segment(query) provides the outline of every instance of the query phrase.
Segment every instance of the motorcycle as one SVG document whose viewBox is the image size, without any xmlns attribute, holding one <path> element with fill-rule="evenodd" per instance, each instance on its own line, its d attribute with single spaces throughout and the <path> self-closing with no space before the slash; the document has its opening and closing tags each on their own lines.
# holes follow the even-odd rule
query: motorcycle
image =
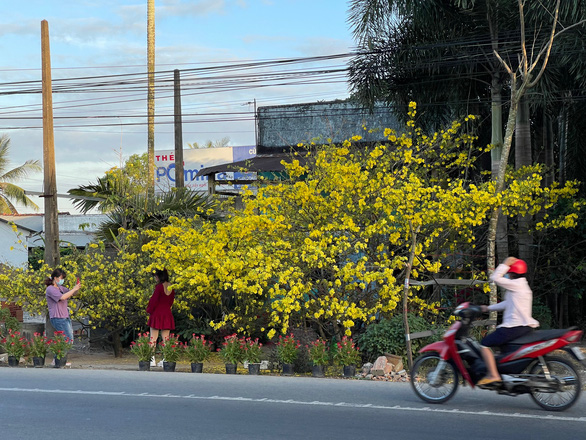
<svg viewBox="0 0 586 440">
<path fill-rule="evenodd" d="M 502 395 L 515 396 L 528 393 L 539 406 L 549 411 L 562 411 L 568 409 L 578 400 L 581 390 L 580 376 L 567 356 L 557 356 L 549 354 L 557 350 L 564 350 L 572 358 L 586 366 L 586 357 L 577 346 L 569 346 L 581 340 L 583 331 L 574 328 L 551 330 L 536 330 L 510 342 L 494 355 L 502 381 L 478 388 L 493 390 Z M 470 335 L 470 330 L 473 320 L 481 316 L 483 312 L 479 306 L 466 302 L 457 307 L 453 314 L 461 319 L 454 322 L 444 334 L 442 340 L 428 345 L 419 351 L 423 354 L 416 359 L 411 370 L 411 385 L 418 397 L 429 403 L 444 403 L 455 395 L 462 376 L 464 387 L 467 383 L 473 388 L 486 374 L 486 367 L 481 354 L 481 344 Z"/>
</svg>

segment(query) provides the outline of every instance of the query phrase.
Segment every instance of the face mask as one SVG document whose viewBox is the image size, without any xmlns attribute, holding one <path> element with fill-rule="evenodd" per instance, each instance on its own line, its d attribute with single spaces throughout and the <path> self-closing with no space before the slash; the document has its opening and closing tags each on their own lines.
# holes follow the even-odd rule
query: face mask
<svg viewBox="0 0 586 440">
<path fill-rule="evenodd" d="M 57 283 L 59 286 L 63 285 L 64 281 L 64 279 L 60 279 Z"/>
</svg>

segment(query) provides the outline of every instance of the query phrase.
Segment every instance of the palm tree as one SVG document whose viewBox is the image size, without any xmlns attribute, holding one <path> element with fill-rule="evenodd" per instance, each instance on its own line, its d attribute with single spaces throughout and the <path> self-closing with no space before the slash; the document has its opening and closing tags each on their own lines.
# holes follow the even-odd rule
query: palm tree
<svg viewBox="0 0 586 440">
<path fill-rule="evenodd" d="M 0 137 L 0 213 L 5 214 L 19 214 L 13 203 L 14 202 L 19 203 L 26 207 L 31 207 L 38 210 L 38 206 L 26 195 L 24 190 L 13 183 L 27 177 L 30 172 L 42 171 L 42 167 L 37 160 L 28 160 L 22 165 L 11 170 L 8 170 L 9 161 L 8 156 L 10 148 L 10 140 L 5 134 Z"/>
</svg>

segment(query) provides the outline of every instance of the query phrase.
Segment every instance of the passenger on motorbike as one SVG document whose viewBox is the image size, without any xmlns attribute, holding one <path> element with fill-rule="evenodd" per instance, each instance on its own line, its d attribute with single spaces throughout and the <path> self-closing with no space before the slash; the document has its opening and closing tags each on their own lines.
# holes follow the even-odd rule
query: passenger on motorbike
<svg viewBox="0 0 586 440">
<path fill-rule="evenodd" d="M 493 384 L 502 380 L 498 371 L 493 351 L 488 347 L 501 346 L 530 332 L 540 325 L 538 321 L 532 318 L 532 301 L 533 295 L 526 278 L 527 264 L 522 260 L 513 257 L 509 257 L 497 267 L 491 276 L 489 280 L 506 289 L 503 302 L 487 306 L 481 306 L 483 312 L 492 311 L 504 311 L 502 322 L 495 331 L 483 338 L 481 342 L 483 359 L 487 367 L 488 374 L 478 382 L 479 386 Z"/>
</svg>

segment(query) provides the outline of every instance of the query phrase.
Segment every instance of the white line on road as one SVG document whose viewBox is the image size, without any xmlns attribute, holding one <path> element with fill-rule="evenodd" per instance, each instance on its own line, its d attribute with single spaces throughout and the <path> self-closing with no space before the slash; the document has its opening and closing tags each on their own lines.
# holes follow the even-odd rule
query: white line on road
<svg viewBox="0 0 586 440">
<path fill-rule="evenodd" d="M 289 399 L 285 400 L 279 399 L 238 397 L 220 396 L 197 396 L 192 394 L 184 395 L 116 392 L 79 390 L 69 390 L 29 388 L 0 388 L 0 392 L 42 393 L 55 394 L 66 394 L 135 397 L 189 399 L 202 400 L 215 400 L 241 402 L 274 403 L 278 404 L 299 405 L 308 405 L 351 408 L 374 409 L 393 411 L 404 411 L 427 412 L 458 414 L 510 418 L 541 419 L 546 419 L 549 421 L 569 421 L 586 423 L 586 417 L 571 417 L 547 414 L 549 415 L 538 414 L 504 413 L 486 411 L 469 411 L 457 409 L 448 409 L 424 407 L 409 407 L 398 405 L 389 406 L 381 405 L 340 402 L 308 401 L 301 401 Z"/>
</svg>

